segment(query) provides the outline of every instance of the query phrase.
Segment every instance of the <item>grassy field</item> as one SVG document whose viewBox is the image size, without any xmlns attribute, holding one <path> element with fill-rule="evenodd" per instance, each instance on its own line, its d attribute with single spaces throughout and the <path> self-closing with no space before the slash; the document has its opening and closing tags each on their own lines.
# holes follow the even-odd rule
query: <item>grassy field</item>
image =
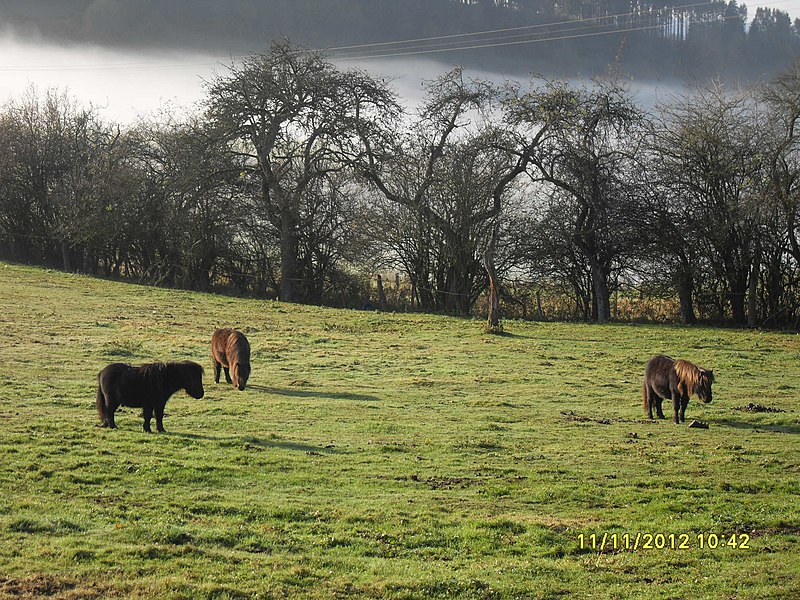
<svg viewBox="0 0 800 600">
<path fill-rule="evenodd" d="M 484 335 L 482 322 L 425 315 L 336 310 L 150 288 L 0 263 L 0 577 L 0 597 L 107 598 L 787 598 L 800 596 L 800 337 L 794 334 L 684 327 L 506 322 L 506 336 Z M 167 404 L 166 434 L 144 434 L 137 410 L 118 412 L 116 431 L 98 428 L 94 404 L 97 371 L 110 362 L 144 362 L 191 359 L 206 366 L 206 397 L 197 401 L 180 392 Z M 714 403 L 690 402 L 686 418 L 708 422 L 708 430 L 642 419 L 641 374 L 648 356 L 663 351 L 715 370 Z M 217 326 L 238 326 L 252 345 L 253 375 L 245 392 L 212 383 L 210 335 Z"/>
</svg>

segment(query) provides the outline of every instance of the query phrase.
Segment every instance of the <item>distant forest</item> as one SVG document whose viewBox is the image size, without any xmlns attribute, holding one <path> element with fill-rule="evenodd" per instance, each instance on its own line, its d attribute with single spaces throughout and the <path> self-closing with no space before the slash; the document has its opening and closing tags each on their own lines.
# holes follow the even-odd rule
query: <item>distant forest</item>
<svg viewBox="0 0 800 600">
<path fill-rule="evenodd" d="M 273 40 L 287 39 L 311 48 L 326 49 L 333 58 L 378 56 L 419 52 L 444 63 L 516 73 L 538 73 L 557 76 L 588 75 L 616 68 L 627 74 L 655 78 L 703 78 L 713 75 L 748 78 L 778 73 L 800 54 L 800 20 L 792 22 L 788 14 L 776 9 L 749 7 L 732 2 L 603 0 L 589 3 L 581 0 L 313 0 L 121 0 L 0 0 L 0 25 L 10 26 L 22 35 L 33 34 L 64 41 L 84 41 L 130 47 L 175 47 L 239 53 L 262 53 Z M 461 34 L 492 31 L 479 37 Z M 403 40 L 417 40 L 407 44 L 385 44 Z M 374 45 L 338 51 L 344 46 Z"/>
</svg>

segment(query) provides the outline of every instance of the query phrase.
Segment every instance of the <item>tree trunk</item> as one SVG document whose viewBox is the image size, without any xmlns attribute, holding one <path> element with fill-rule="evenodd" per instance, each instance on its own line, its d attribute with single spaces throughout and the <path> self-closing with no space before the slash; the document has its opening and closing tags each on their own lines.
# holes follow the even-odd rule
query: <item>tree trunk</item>
<svg viewBox="0 0 800 600">
<path fill-rule="evenodd" d="M 758 326 L 757 301 L 757 296 L 758 282 L 761 265 L 761 244 L 759 236 L 757 232 L 755 242 L 756 246 L 753 259 L 753 263 L 749 279 L 748 294 L 748 326 L 752 328 Z"/>
<path fill-rule="evenodd" d="M 19 246 L 15 235 L 11 234 L 9 237 L 9 247 L 10 257 L 12 261 L 17 262 L 19 261 L 19 254 L 20 256 Z"/>
<path fill-rule="evenodd" d="M 592 284 L 595 298 L 596 318 L 597 323 L 604 323 L 610 320 L 611 315 L 610 306 L 610 294 L 606 274 L 602 267 L 596 259 L 591 259 L 591 265 Z"/>
<path fill-rule="evenodd" d="M 280 249 L 281 253 L 280 260 L 281 270 L 280 293 L 280 300 L 286 302 L 296 302 L 297 264 L 298 260 L 297 253 L 297 235 L 295 223 L 291 210 L 283 209 L 281 212 L 281 230 Z"/>
<path fill-rule="evenodd" d="M 747 317 L 745 307 L 745 299 L 747 287 L 747 279 L 743 281 L 737 281 L 732 283 L 731 287 L 731 291 L 729 295 L 733 320 L 737 325 L 745 325 Z"/>
<path fill-rule="evenodd" d="M 197 289 L 200 291 L 208 291 L 210 288 L 210 274 L 209 270 L 202 264 L 198 271 L 197 276 Z"/>
<path fill-rule="evenodd" d="M 72 266 L 71 255 L 69 245 L 66 240 L 61 240 L 61 252 L 63 264 L 63 270 L 68 272 L 72 270 Z"/>
<path fill-rule="evenodd" d="M 93 254 L 88 247 L 83 248 L 82 263 L 82 272 L 86 274 L 92 275 L 95 273 L 96 267 L 95 269 L 96 262 L 94 259 Z"/>
<path fill-rule="evenodd" d="M 539 321 L 544 321 L 544 316 L 542 304 L 541 293 L 541 289 L 538 289 L 536 292 L 537 317 Z"/>
<path fill-rule="evenodd" d="M 382 277 L 379 273 L 377 276 L 377 286 L 378 302 L 380 310 L 386 312 L 388 309 L 387 302 L 382 281 Z"/>
<path fill-rule="evenodd" d="M 796 261 L 800 262 L 800 243 L 797 238 L 796 231 L 796 225 L 797 209 L 793 206 L 786 206 L 787 220 L 787 229 L 790 246 L 790 251 Z"/>
<path fill-rule="evenodd" d="M 500 321 L 499 294 L 499 283 L 494 263 L 494 254 L 498 235 L 499 223 L 496 223 L 493 229 L 491 237 L 483 256 L 483 262 L 487 273 L 489 285 L 488 317 L 487 322 L 486 331 L 492 333 L 497 333 L 502 331 L 502 325 Z"/>
</svg>

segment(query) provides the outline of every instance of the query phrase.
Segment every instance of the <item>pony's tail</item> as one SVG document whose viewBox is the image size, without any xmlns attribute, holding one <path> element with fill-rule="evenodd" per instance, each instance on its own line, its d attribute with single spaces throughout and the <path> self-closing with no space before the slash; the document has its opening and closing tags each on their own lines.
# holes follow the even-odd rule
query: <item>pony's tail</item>
<svg viewBox="0 0 800 600">
<path fill-rule="evenodd" d="M 99 419 L 101 424 L 105 425 L 105 397 L 102 391 L 102 387 L 98 381 L 98 385 L 96 401 L 96 407 Z"/>
<path fill-rule="evenodd" d="M 645 414 L 648 415 L 648 411 L 649 407 L 648 402 L 647 383 L 645 378 L 642 383 L 642 403 Z"/>
</svg>

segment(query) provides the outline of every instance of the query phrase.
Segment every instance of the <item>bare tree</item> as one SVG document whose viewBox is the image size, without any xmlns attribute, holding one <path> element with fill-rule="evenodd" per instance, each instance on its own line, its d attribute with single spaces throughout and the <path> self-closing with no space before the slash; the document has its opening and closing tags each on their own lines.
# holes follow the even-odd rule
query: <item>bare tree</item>
<svg viewBox="0 0 800 600">
<path fill-rule="evenodd" d="M 231 150 L 243 157 L 261 185 L 260 196 L 263 211 L 280 246 L 280 298 L 286 301 L 304 300 L 301 283 L 309 276 L 302 257 L 303 227 L 308 221 L 308 203 L 318 203 L 320 193 L 330 198 L 331 189 L 330 178 L 350 165 L 355 122 L 364 106 L 379 101 L 376 97 L 388 98 L 389 92 L 366 75 L 354 71 L 343 73 L 325 60 L 323 54 L 279 42 L 272 45 L 268 53 L 254 56 L 231 66 L 226 76 L 217 76 L 208 86 L 207 114 L 222 136 L 230 141 Z"/>
<path fill-rule="evenodd" d="M 735 323 L 746 324 L 746 303 L 751 277 L 758 277 L 757 254 L 759 213 L 758 208 L 762 198 L 764 157 L 763 129 L 759 127 L 758 109 L 751 92 L 743 89 L 729 89 L 720 83 L 712 83 L 681 96 L 661 108 L 661 123 L 658 133 L 658 152 L 662 170 L 668 174 L 670 195 L 677 202 L 684 203 L 691 218 L 690 228 L 695 232 L 698 245 L 718 277 L 725 281 L 728 301 Z"/>
<path fill-rule="evenodd" d="M 777 199 L 785 222 L 785 231 L 789 241 L 794 260 L 800 264 L 800 179 L 800 62 L 795 62 L 785 71 L 776 77 L 774 81 L 763 89 L 762 96 L 770 110 L 770 117 L 766 122 L 773 126 L 771 150 L 769 158 L 768 172 L 771 186 L 771 191 Z"/>
<path fill-rule="evenodd" d="M 474 257 L 450 257 L 450 266 L 461 273 L 451 272 L 449 282 L 447 275 L 440 273 L 436 282 L 432 262 L 432 236 L 441 236 L 443 243 L 440 247 L 445 252 L 456 252 L 459 235 L 455 215 L 447 214 L 455 208 L 454 203 L 464 200 L 461 190 L 446 189 L 446 171 L 457 167 L 460 157 L 454 159 L 457 138 L 469 125 L 473 116 L 486 107 L 491 95 L 491 88 L 484 82 L 465 79 L 463 69 L 456 68 L 426 85 L 428 94 L 417 115 L 406 131 L 393 128 L 380 131 L 360 129 L 361 139 L 365 150 L 362 171 L 368 180 L 394 207 L 404 221 L 400 225 L 414 236 L 402 240 L 405 267 L 412 281 L 414 296 L 419 306 L 426 310 L 447 307 L 437 296 L 449 295 L 453 306 L 463 312 L 474 300 L 465 272 L 473 268 L 468 264 Z"/>
<path fill-rule="evenodd" d="M 195 116 L 181 120 L 164 113 L 159 122 L 141 124 L 127 136 L 129 143 L 128 155 L 144 176 L 144 187 L 138 191 L 144 196 L 142 204 L 149 209 L 142 217 L 143 221 L 158 223 L 150 232 L 137 232 L 139 261 L 148 279 L 194 289 L 206 290 L 210 288 L 219 260 L 225 257 L 232 258 L 248 212 L 253 210 L 240 158 L 228 152 L 225 144 L 202 118 Z"/>
<path fill-rule="evenodd" d="M 41 93 L 31 86 L 20 100 L 10 102 L 0 117 L 0 127 L 3 133 L 0 143 L 0 183 L 1 193 L 0 227 L 7 241 L 8 251 L 12 258 L 59 265 L 66 270 L 81 269 L 92 272 L 102 200 L 96 192 L 110 174 L 110 157 L 120 135 L 119 129 L 101 122 L 92 108 L 81 106 L 67 94 L 51 88 Z"/>
<path fill-rule="evenodd" d="M 587 262 L 591 275 L 593 298 L 593 316 L 599 323 L 610 319 L 610 277 L 616 263 L 638 243 L 635 226 L 639 210 L 636 157 L 645 139 L 646 123 L 643 113 L 635 106 L 627 88 L 617 80 L 599 80 L 590 87 L 579 88 L 564 82 L 546 80 L 540 88 L 534 85 L 523 93 L 516 91 L 508 113 L 511 123 L 517 132 L 531 131 L 520 145 L 532 168 L 530 172 L 532 178 L 558 191 L 558 198 L 571 206 L 561 213 L 569 219 L 570 238 Z"/>
</svg>

